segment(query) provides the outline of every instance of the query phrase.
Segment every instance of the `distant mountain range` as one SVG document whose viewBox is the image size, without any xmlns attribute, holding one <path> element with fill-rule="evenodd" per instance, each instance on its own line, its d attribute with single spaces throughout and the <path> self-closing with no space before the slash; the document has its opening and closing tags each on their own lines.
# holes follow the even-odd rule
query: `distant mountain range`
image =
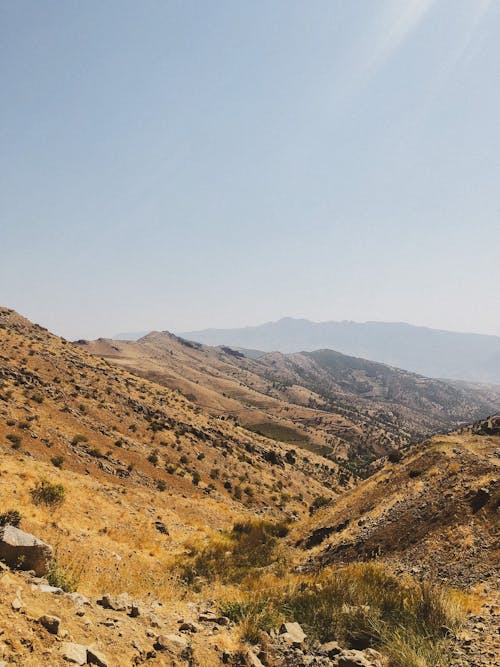
<svg viewBox="0 0 500 667">
<path fill-rule="evenodd" d="M 275 351 L 286 353 L 331 349 L 350 355 L 384 363 L 431 377 L 487 383 L 500 384 L 500 337 L 489 335 L 462 333 L 427 328 L 402 323 L 334 321 L 317 323 L 304 319 L 284 318 L 277 321 L 255 326 L 232 329 L 210 329 L 180 333 L 181 337 L 210 345 L 223 345 L 266 352 Z"/>
</svg>

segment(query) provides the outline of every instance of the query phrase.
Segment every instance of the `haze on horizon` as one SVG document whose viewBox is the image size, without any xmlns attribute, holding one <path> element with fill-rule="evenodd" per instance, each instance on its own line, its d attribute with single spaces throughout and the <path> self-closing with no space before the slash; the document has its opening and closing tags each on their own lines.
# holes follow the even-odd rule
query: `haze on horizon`
<svg viewBox="0 0 500 667">
<path fill-rule="evenodd" d="M 290 316 L 313 320 L 400 321 L 442 329 L 500 335 L 500 3 L 489 0 L 412 0 L 285 2 L 216 1 L 204 4 L 121 0 L 79 2 L 0 1 L 0 75 L 3 97 L 0 109 L 0 302 L 68 338 L 94 338 L 119 332 L 158 329 L 176 331 L 247 326 Z"/>
</svg>

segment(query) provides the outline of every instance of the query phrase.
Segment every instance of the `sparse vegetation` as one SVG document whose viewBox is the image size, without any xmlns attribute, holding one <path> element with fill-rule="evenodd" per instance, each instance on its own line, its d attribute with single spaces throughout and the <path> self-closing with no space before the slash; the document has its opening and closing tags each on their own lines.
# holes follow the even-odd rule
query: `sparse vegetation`
<svg viewBox="0 0 500 667">
<path fill-rule="evenodd" d="M 65 498 L 65 490 L 63 485 L 59 483 L 53 483 L 46 479 L 42 479 L 37 482 L 35 487 L 31 491 L 32 500 L 36 504 L 43 504 L 52 507 L 56 507 L 62 504 Z"/>
<path fill-rule="evenodd" d="M 5 512 L 0 514 L 0 526 L 11 525 L 18 528 L 22 519 L 21 513 L 17 510 L 8 510 Z"/>
</svg>

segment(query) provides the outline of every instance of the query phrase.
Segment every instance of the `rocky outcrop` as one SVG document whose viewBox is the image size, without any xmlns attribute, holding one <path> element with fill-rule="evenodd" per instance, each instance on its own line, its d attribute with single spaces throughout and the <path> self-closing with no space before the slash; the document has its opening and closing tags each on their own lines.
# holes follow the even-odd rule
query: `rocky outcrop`
<svg viewBox="0 0 500 667">
<path fill-rule="evenodd" d="M 36 537 L 13 526 L 9 525 L 0 528 L 0 559 L 13 568 L 25 570 L 33 570 L 37 576 L 43 576 L 48 572 L 52 558 L 52 548 L 47 544 L 40 540 Z"/>
</svg>

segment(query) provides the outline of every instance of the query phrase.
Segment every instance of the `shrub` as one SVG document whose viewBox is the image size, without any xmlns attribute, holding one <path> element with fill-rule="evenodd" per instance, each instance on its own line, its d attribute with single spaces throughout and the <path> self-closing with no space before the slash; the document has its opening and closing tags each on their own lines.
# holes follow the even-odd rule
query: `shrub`
<svg viewBox="0 0 500 667">
<path fill-rule="evenodd" d="M 8 510 L 0 515 L 0 526 L 11 525 L 17 527 L 19 526 L 21 521 L 22 517 L 19 511 L 15 510 Z"/>
<path fill-rule="evenodd" d="M 155 450 L 148 455 L 147 459 L 151 464 L 155 466 L 157 465 L 159 461 L 158 454 L 158 450 L 155 449 Z"/>
<path fill-rule="evenodd" d="M 283 555 L 277 547 L 277 539 L 285 536 L 289 532 L 286 524 L 282 522 L 274 523 L 263 520 L 252 520 L 234 524 L 232 531 L 228 533 L 224 533 L 211 541 L 209 545 L 200 550 L 193 548 L 193 561 L 182 565 L 182 576 L 189 583 L 193 583 L 197 577 L 203 577 L 210 581 L 218 578 L 226 582 L 239 582 L 256 570 L 266 567 L 283 560 Z"/>
<path fill-rule="evenodd" d="M 76 434 L 73 438 L 71 442 L 72 445 L 76 445 L 80 443 L 83 443 L 88 442 L 88 437 L 82 434 Z"/>
<path fill-rule="evenodd" d="M 21 446 L 21 438 L 19 435 L 15 434 L 8 434 L 6 437 L 11 443 L 13 449 L 19 449 Z"/>
<path fill-rule="evenodd" d="M 311 516 L 317 510 L 330 504 L 331 499 L 325 496 L 322 495 L 315 497 L 312 503 L 309 508 L 309 512 Z"/>
<path fill-rule="evenodd" d="M 200 481 L 201 481 L 201 477 L 198 471 L 194 471 L 192 474 L 192 481 L 193 485 L 198 486 Z"/>
<path fill-rule="evenodd" d="M 60 455 L 51 458 L 51 461 L 54 466 L 58 468 L 62 468 L 65 458 L 64 456 Z"/>
<path fill-rule="evenodd" d="M 402 457 L 402 455 L 400 451 L 395 449 L 392 449 L 388 454 L 388 460 L 393 463 L 397 463 L 401 461 Z"/>
<path fill-rule="evenodd" d="M 65 490 L 63 485 L 58 483 L 53 483 L 46 479 L 42 479 L 37 482 L 35 486 L 31 491 L 32 500 L 36 504 L 44 504 L 48 506 L 57 506 L 63 503 L 65 496 Z"/>
<path fill-rule="evenodd" d="M 76 591 L 80 578 L 80 574 L 72 568 L 63 566 L 53 559 L 47 577 L 49 585 L 59 588 L 68 593 Z"/>
</svg>

